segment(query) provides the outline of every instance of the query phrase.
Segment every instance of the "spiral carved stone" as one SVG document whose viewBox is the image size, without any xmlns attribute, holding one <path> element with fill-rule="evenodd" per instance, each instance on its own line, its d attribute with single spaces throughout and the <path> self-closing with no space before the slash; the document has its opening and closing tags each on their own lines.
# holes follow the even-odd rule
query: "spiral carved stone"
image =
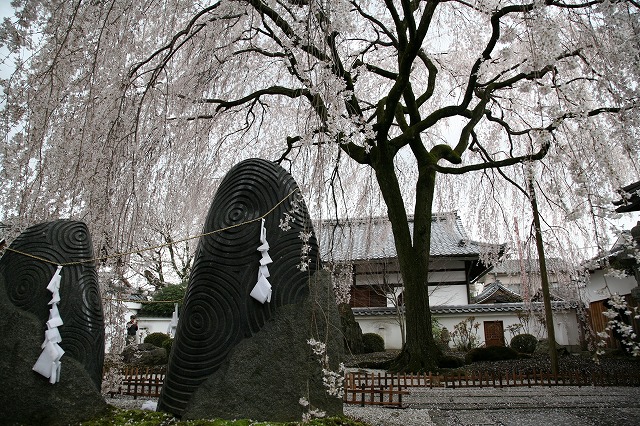
<svg viewBox="0 0 640 426">
<path fill-rule="evenodd" d="M 89 233 L 85 224 L 77 221 L 60 220 L 29 227 L 14 240 L 9 248 L 54 262 L 49 263 L 7 250 L 0 260 L 0 271 L 5 281 L 6 296 L 13 305 L 36 316 L 42 325 L 42 335 L 44 339 L 45 324 L 49 316 L 51 294 L 46 288 L 54 274 L 58 264 L 81 261 L 93 258 L 93 249 Z M 59 312 L 64 323 L 59 329 L 62 339 L 60 345 L 65 351 L 64 357 L 72 357 L 83 365 L 99 391 L 101 387 L 104 352 L 104 329 L 102 307 L 95 265 L 90 262 L 84 264 L 64 266 L 61 275 Z"/>
<path fill-rule="evenodd" d="M 160 400 L 158 408 L 181 416 L 192 394 L 205 379 L 218 369 L 225 360 L 230 350 L 242 340 L 256 334 L 280 306 L 301 302 L 308 293 L 308 279 L 318 266 L 318 248 L 306 206 L 291 175 L 275 163 L 259 159 L 249 159 L 238 164 L 228 172 L 215 195 L 204 226 L 204 234 L 221 229 L 200 239 L 193 266 Z M 260 217 L 276 206 L 275 210 L 265 217 L 269 254 L 273 261 L 269 266 L 272 300 L 262 305 L 249 295 L 257 280 L 258 267 L 261 256 L 257 249 L 260 244 Z M 301 234 L 310 236 L 306 244 L 301 238 Z M 300 267 L 301 263 L 308 265 L 308 270 Z"/>
</svg>

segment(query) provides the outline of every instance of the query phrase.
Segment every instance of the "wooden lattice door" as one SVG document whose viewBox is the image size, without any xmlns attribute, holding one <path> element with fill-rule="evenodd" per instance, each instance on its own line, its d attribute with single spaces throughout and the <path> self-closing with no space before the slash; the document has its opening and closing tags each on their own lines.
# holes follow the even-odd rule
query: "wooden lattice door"
<svg viewBox="0 0 640 426">
<path fill-rule="evenodd" d="M 505 346 L 503 321 L 484 321 L 485 344 L 487 347 L 492 346 Z"/>
</svg>

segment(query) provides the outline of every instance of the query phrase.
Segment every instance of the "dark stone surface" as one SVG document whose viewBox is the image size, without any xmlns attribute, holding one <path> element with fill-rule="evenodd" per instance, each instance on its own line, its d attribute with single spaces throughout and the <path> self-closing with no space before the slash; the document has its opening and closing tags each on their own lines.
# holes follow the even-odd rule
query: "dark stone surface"
<svg viewBox="0 0 640 426">
<path fill-rule="evenodd" d="M 0 273 L 0 313 L 0 378 L 0 424 L 5 425 L 23 424 L 28 425 L 67 425 L 90 419 L 106 412 L 107 405 L 85 367 L 77 361 L 65 354 L 62 358 L 61 378 L 57 384 L 50 384 L 48 379 L 33 371 L 32 367 L 40 355 L 43 338 L 43 322 L 32 313 L 17 308 L 5 298 L 5 279 Z"/>
<path fill-rule="evenodd" d="M 167 349 L 161 348 L 149 343 L 142 343 L 135 345 L 130 345 L 125 347 L 121 354 L 123 362 L 128 365 L 135 366 L 151 366 L 166 365 L 168 360 Z"/>
<path fill-rule="evenodd" d="M 192 394 L 205 379 L 219 369 L 230 352 L 239 342 L 256 334 L 281 306 L 302 302 L 308 292 L 308 278 L 319 265 L 318 247 L 306 206 L 291 175 L 275 163 L 258 159 L 251 159 L 240 163 L 230 170 L 221 183 L 210 208 L 203 231 L 208 234 L 200 239 L 194 261 L 181 316 L 169 361 L 167 375 L 158 406 L 161 410 L 181 415 Z M 273 293 L 270 302 L 262 304 L 249 296 L 257 281 L 258 267 L 261 255 L 256 249 L 260 244 L 260 217 L 266 214 L 265 224 L 272 263 L 268 265 Z M 308 244 L 303 244 L 301 234 L 309 235 Z M 308 269 L 299 269 L 303 256 Z M 281 226 L 284 220 L 288 226 Z"/>
<path fill-rule="evenodd" d="M 328 394 L 323 384 L 323 374 L 319 359 L 307 342 L 311 337 L 326 343 L 330 369 L 337 371 L 343 355 L 343 342 L 339 314 L 335 303 L 329 272 L 319 271 L 308 281 L 312 294 L 303 302 L 281 307 L 256 335 L 239 343 L 231 352 L 226 362 L 197 389 L 183 414 L 183 419 L 222 418 L 226 419 L 247 418 L 260 421 L 300 421 L 308 408 L 299 403 L 300 397 L 305 397 L 312 407 L 325 411 L 328 416 L 342 415 L 342 399 Z"/>
<path fill-rule="evenodd" d="M 61 273 L 59 313 L 64 323 L 59 329 L 62 339 L 60 345 L 64 351 L 62 373 L 64 377 L 65 363 L 71 357 L 83 365 L 97 389 L 101 387 L 104 352 L 104 328 L 102 306 L 95 265 L 91 262 L 63 267 Z M 0 299 L 5 299 L 17 308 L 33 314 L 38 321 L 40 327 L 33 331 L 39 339 L 44 340 L 45 324 L 49 316 L 51 294 L 46 288 L 56 270 L 56 265 L 38 260 L 7 250 L 0 260 L 0 275 L 4 280 L 6 289 L 0 291 Z M 14 240 L 10 248 L 60 264 L 93 259 L 93 249 L 88 229 L 84 223 L 76 221 L 59 220 L 29 227 Z"/>
<path fill-rule="evenodd" d="M 340 315 L 345 348 L 346 353 L 351 354 L 360 354 L 364 353 L 363 334 L 360 326 L 356 320 L 350 305 L 346 303 L 338 305 L 338 308 Z"/>
</svg>

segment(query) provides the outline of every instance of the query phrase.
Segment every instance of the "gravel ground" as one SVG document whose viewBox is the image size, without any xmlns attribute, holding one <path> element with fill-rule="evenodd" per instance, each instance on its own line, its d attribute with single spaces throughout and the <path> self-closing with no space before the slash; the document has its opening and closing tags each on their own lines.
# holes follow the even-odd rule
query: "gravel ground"
<svg viewBox="0 0 640 426">
<path fill-rule="evenodd" d="M 134 399 L 133 397 L 124 395 L 116 395 L 113 397 L 106 397 L 105 399 L 107 403 L 116 407 L 124 409 L 143 409 L 143 405 L 147 404 L 155 406 L 157 405 L 157 399 L 142 398 Z"/>
<path fill-rule="evenodd" d="M 399 409 L 372 407 L 345 406 L 345 414 L 351 417 L 368 423 L 374 426 L 477 426 L 481 425 L 510 426 L 536 426 L 548 424 L 567 426 L 603 426 L 636 425 L 640 424 L 640 408 L 637 403 L 640 398 L 640 388 L 612 387 L 603 388 L 585 387 L 533 387 L 531 388 L 501 388 L 463 389 L 440 388 L 436 389 L 414 389 L 406 399 L 409 408 Z"/>
<path fill-rule="evenodd" d="M 373 426 L 426 426 L 437 425 L 432 420 L 428 409 L 414 409 L 410 408 L 400 409 L 395 409 L 371 406 L 365 407 L 361 407 L 353 405 L 344 405 L 344 414 L 354 419 L 365 422 Z"/>
<path fill-rule="evenodd" d="M 405 400 L 407 408 L 399 409 L 368 406 L 345 405 L 344 410 L 345 415 L 365 422 L 373 426 L 478 426 L 482 425 L 509 426 L 537 426 L 543 424 L 556 424 L 565 426 L 640 425 L 640 388 L 618 387 L 538 387 L 528 388 L 509 388 L 453 389 L 449 388 L 413 389 Z M 589 357 L 567 355 L 559 358 L 561 371 L 602 372 L 606 374 L 640 374 L 640 360 L 621 357 L 604 358 L 596 365 Z M 497 372 L 548 370 L 549 361 L 547 356 L 537 356 L 530 359 L 495 362 L 481 362 L 463 367 L 468 371 L 478 370 Z M 364 365 L 375 367 L 394 357 L 394 352 L 351 357 L 346 363 L 352 368 Z M 152 405 L 158 401 L 144 398 L 136 399 L 126 396 L 107 398 L 108 404 L 127 409 L 141 409 L 145 404 Z"/>
<path fill-rule="evenodd" d="M 603 426 L 636 425 L 640 424 L 640 408 L 637 403 L 640 398 L 640 388 L 614 387 L 599 388 L 589 387 L 533 387 L 531 388 L 501 388 L 463 389 L 440 388 L 428 389 L 413 389 L 410 395 L 406 397 L 407 407 L 401 409 L 370 406 L 344 405 L 344 414 L 374 426 L 536 426 L 546 424 L 552 424 L 566 426 Z M 147 404 L 155 404 L 157 400 L 141 399 L 135 400 L 131 397 L 119 396 L 107 399 L 108 403 L 121 408 L 130 409 L 140 409 Z"/>
</svg>

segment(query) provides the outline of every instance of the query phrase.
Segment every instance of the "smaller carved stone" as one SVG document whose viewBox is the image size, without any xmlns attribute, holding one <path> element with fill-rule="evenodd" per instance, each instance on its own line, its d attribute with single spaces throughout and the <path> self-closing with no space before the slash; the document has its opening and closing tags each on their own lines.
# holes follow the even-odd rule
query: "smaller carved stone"
<svg viewBox="0 0 640 426">
<path fill-rule="evenodd" d="M 52 385 L 48 379 L 32 370 L 42 351 L 41 346 L 45 337 L 45 324 L 48 318 L 52 294 L 47 287 L 58 265 L 92 259 L 93 255 L 92 246 L 86 225 L 80 222 L 62 220 L 35 225 L 27 229 L 11 244 L 10 248 L 47 260 L 47 262 L 7 250 L 0 260 L 0 413 L 0 424 L 26 424 L 67 425 L 94 418 L 107 410 L 107 405 L 100 393 L 104 352 L 104 333 L 102 309 L 95 267 L 91 262 L 63 267 L 61 277 L 59 311 L 64 323 L 58 328 L 62 339 L 60 343 L 63 351 L 60 381 Z"/>
<path fill-rule="evenodd" d="M 20 310 L 7 301 L 5 297 L 0 297 L 0 373 L 0 410 L 2 414 L 0 424 L 49 425 L 53 426 L 75 424 L 81 421 L 89 420 L 105 413 L 108 407 L 84 366 L 71 357 L 63 356 L 61 379 L 57 384 L 50 384 L 48 379 L 31 370 L 41 351 L 43 324 L 31 313 Z M 0 295 L 4 295 L 6 285 L 3 278 L 0 274 Z"/>
</svg>

